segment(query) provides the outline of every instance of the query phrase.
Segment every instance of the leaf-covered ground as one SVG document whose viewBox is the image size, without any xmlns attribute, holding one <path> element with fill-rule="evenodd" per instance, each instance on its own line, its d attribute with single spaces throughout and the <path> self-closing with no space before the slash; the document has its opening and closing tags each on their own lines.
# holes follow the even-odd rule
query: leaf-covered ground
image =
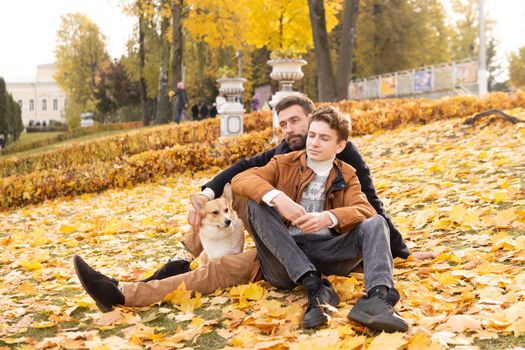
<svg viewBox="0 0 525 350">
<path fill-rule="evenodd" d="M 125 190 L 111 190 L 100 194 L 50 201 L 43 204 L 0 213 L 0 348 L 131 349 L 149 348 L 154 349 L 243 347 L 249 349 L 398 349 L 443 349 L 450 347 L 465 349 L 508 349 L 525 345 L 525 125 L 498 121 L 465 129 L 457 119 L 369 135 L 354 139 L 372 169 L 377 188 L 386 208 L 414 251 L 435 251 L 439 256 L 431 261 L 396 260 L 395 278 L 402 297 L 397 309 L 412 324 L 408 334 L 380 334 L 369 331 L 347 320 L 346 315 L 362 292 L 362 275 L 357 273 L 346 278 L 338 277 L 331 279 L 342 301 L 327 327 L 313 331 L 300 328 L 301 314 L 306 301 L 301 290 L 279 291 L 264 283 L 217 291 L 214 295 L 190 297 L 184 289 L 173 293 L 171 302 L 140 308 L 119 308 L 108 314 L 100 313 L 80 285 L 74 273 L 71 255 L 79 254 L 100 271 L 124 281 L 144 278 L 181 250 L 178 241 L 187 228 L 186 217 L 189 195 L 218 170 L 167 179 L 160 183 L 148 184 Z"/>
</svg>

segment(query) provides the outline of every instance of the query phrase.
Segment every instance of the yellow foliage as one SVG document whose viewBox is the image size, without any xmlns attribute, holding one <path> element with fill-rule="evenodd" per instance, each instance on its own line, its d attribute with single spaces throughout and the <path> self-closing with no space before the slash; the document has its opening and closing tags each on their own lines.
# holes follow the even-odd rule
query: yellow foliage
<svg viewBox="0 0 525 350">
<path fill-rule="evenodd" d="M 42 268 L 42 264 L 37 260 L 33 260 L 29 261 L 25 260 L 20 263 L 20 265 L 21 267 L 28 270 L 37 270 Z"/>
<path fill-rule="evenodd" d="M 404 337 L 403 333 L 381 333 L 380 335 L 373 339 L 367 349 L 370 350 L 395 350 L 400 348 L 405 345 L 407 341 Z"/>
<path fill-rule="evenodd" d="M 244 308 L 250 306 L 249 300 L 252 301 L 257 301 L 263 298 L 266 293 L 265 289 L 258 284 L 254 283 L 250 283 L 246 285 L 239 285 L 231 288 L 230 293 L 230 297 L 233 299 L 237 299 L 239 308 Z"/>
<path fill-rule="evenodd" d="M 198 308 L 202 305 L 201 297 L 201 293 L 196 292 L 194 297 L 192 297 L 193 292 L 186 289 L 184 282 L 179 285 L 177 289 L 167 295 L 163 299 L 163 301 L 170 302 L 177 308 L 182 311 L 187 312 L 191 312 Z"/>
</svg>

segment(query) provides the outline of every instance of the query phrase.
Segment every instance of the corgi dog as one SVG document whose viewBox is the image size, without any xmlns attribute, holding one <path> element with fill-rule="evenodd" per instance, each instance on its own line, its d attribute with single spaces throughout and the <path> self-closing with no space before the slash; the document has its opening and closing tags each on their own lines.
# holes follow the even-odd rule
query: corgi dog
<svg viewBox="0 0 525 350">
<path fill-rule="evenodd" d="M 199 236 L 206 255 L 201 254 L 201 262 L 205 262 L 222 256 L 238 254 L 242 252 L 244 247 L 244 241 L 243 224 L 232 207 L 233 198 L 232 191 L 230 184 L 226 184 L 222 197 L 205 202 L 197 193 L 190 196 L 190 200 L 194 208 L 201 216 Z"/>
</svg>

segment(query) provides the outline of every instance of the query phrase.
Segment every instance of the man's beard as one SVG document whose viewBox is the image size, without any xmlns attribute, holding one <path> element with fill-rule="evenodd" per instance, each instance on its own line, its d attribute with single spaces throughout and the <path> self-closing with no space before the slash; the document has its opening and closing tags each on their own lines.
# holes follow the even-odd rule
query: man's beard
<svg viewBox="0 0 525 350">
<path fill-rule="evenodd" d="M 286 140 L 287 143 L 290 148 L 294 151 L 296 151 L 304 149 L 306 145 L 306 135 L 293 135 L 295 136 L 291 138 L 294 140 L 294 143 L 290 143 L 290 141 L 288 140 Z"/>
</svg>

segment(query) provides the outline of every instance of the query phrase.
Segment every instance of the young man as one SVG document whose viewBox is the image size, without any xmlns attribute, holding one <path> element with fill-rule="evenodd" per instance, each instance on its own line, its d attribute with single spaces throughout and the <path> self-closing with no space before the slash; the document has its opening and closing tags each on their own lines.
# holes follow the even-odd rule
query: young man
<svg viewBox="0 0 525 350">
<path fill-rule="evenodd" d="M 318 326 L 326 322 L 325 305 L 335 306 L 340 302 L 331 284 L 325 279 L 321 279 L 321 274 L 348 275 L 362 260 L 364 266 L 365 286 L 368 296 L 360 298 L 347 317 L 372 329 L 390 332 L 407 331 L 409 325 L 392 309 L 400 297 L 393 284 L 393 260 L 390 248 L 390 235 L 385 219 L 377 214 L 363 193 L 354 168 L 334 158 L 346 148 L 349 131 L 349 122 L 335 107 L 323 107 L 313 112 L 310 116 L 305 150 L 274 157 L 266 166 L 251 169 L 235 176 L 232 182 L 232 188 L 238 195 L 251 199 L 248 203 L 248 219 L 265 279 L 278 288 L 291 289 L 300 283 L 304 286 L 309 302 L 304 317 L 303 326 L 308 328 Z"/>
</svg>

